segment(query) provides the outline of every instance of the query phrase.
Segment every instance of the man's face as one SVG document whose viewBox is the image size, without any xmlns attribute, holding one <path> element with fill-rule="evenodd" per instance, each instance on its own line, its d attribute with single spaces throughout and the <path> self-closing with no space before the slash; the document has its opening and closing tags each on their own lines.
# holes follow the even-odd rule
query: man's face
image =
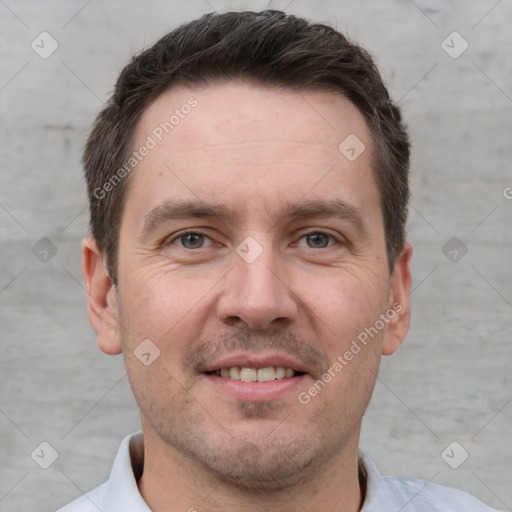
<svg viewBox="0 0 512 512">
<path fill-rule="evenodd" d="M 347 450 L 357 450 L 360 423 L 374 386 L 381 354 L 395 351 L 408 328 L 408 250 L 398 259 L 393 276 L 389 274 L 380 197 L 370 166 L 372 140 L 364 119 L 355 106 L 341 95 L 270 90 L 246 84 L 222 83 L 200 90 L 173 89 L 161 95 L 143 114 L 137 127 L 133 149 L 143 147 L 149 135 L 158 143 L 131 173 L 120 230 L 117 295 L 111 306 L 120 326 L 99 346 L 118 343 L 123 352 L 132 389 L 141 410 L 145 435 L 163 440 L 167 449 L 185 454 L 221 476 L 250 487 L 271 488 L 297 483 Z M 198 104 L 159 142 L 154 130 L 193 96 Z M 352 133 L 367 147 L 354 161 L 361 147 L 338 149 L 341 142 Z M 365 345 L 357 336 L 373 327 Z M 389 314 L 394 302 L 402 312 Z M 205 215 L 209 207 L 216 209 L 213 216 Z"/>
</svg>

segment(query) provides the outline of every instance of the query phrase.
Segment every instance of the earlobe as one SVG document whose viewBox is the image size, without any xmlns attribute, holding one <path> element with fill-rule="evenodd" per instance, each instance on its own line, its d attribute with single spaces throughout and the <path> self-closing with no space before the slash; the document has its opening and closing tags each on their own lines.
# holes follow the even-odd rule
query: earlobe
<svg viewBox="0 0 512 512">
<path fill-rule="evenodd" d="M 410 243 L 406 243 L 395 263 L 391 279 L 389 304 L 390 320 L 387 328 L 382 347 L 382 355 L 390 355 L 397 351 L 404 339 L 409 329 L 410 323 L 410 308 L 409 297 L 411 286 L 410 261 L 412 254 L 412 247 Z"/>
<path fill-rule="evenodd" d="M 98 345 L 102 351 L 110 355 L 115 355 L 122 352 L 120 340 L 116 294 L 115 288 L 105 266 L 103 256 L 97 245 L 96 241 L 91 237 L 86 237 L 82 243 L 82 272 L 87 294 L 89 321 L 97 336 Z"/>
</svg>

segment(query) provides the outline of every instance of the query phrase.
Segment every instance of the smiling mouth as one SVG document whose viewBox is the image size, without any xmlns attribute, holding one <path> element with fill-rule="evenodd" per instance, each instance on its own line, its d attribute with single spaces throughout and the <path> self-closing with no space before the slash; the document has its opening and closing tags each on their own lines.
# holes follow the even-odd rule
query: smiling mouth
<svg viewBox="0 0 512 512">
<path fill-rule="evenodd" d="M 256 368 L 233 366 L 205 372 L 206 374 L 222 378 L 247 382 L 267 382 L 277 380 L 288 379 L 302 375 L 305 373 L 296 371 L 291 368 L 279 366 L 275 367 Z"/>
</svg>

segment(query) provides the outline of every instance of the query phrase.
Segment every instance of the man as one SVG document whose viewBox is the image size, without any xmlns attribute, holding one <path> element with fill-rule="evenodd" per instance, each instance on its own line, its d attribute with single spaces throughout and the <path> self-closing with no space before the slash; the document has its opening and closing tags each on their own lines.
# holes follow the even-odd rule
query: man
<svg viewBox="0 0 512 512">
<path fill-rule="evenodd" d="M 169 33 L 124 68 L 108 105 L 98 117 L 83 153 L 91 213 L 91 236 L 83 242 L 83 273 L 88 294 L 89 316 L 101 349 L 108 354 L 123 354 L 130 383 L 141 412 L 142 432 L 123 440 L 108 482 L 61 510 L 68 511 L 297 511 L 491 511 L 489 507 L 463 492 L 412 479 L 382 478 L 372 460 L 358 449 L 361 421 L 375 385 L 381 356 L 396 352 L 408 331 L 411 245 L 405 241 L 408 196 L 409 142 L 397 107 L 393 104 L 370 56 L 335 30 L 275 11 L 208 14 Z"/>
</svg>

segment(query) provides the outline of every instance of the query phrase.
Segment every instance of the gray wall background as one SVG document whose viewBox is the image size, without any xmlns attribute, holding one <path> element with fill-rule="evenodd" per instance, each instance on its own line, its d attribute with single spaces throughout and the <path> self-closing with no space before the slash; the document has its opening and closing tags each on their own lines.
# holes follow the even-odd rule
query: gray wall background
<svg viewBox="0 0 512 512">
<path fill-rule="evenodd" d="M 407 340 L 398 354 L 384 359 L 375 394 L 364 421 L 361 445 L 376 461 L 383 473 L 415 477 L 466 490 L 500 510 L 512 510 L 511 462 L 512 454 L 512 290 L 510 264 L 512 257 L 512 114 L 512 0 L 398 0 L 336 1 L 274 0 L 270 6 L 336 26 L 374 53 L 391 92 L 402 108 L 414 143 L 409 238 L 415 249 L 413 257 L 412 326 Z M 86 197 L 79 156 L 91 122 L 110 93 L 117 74 L 131 56 L 180 23 L 213 10 L 262 10 L 269 4 L 265 1 L 221 0 L 125 2 L 120 1 L 4 0 L 0 2 L 0 301 L 1 305 L 0 408 L 0 511 L 51 511 L 106 480 L 121 437 L 139 429 L 138 411 L 130 391 L 120 357 L 109 357 L 100 352 L 88 322 L 80 269 L 80 241 L 87 231 Z M 56 52 L 42 59 L 30 45 L 45 30 L 59 43 Z M 441 454 L 453 441 L 458 443 L 448 460 L 455 466 L 465 449 L 470 456 L 458 469 L 451 469 Z M 47 470 L 37 465 L 52 462 L 47 447 L 40 458 L 40 442 L 49 442 L 59 456 Z M 51 49 L 48 39 L 40 52 Z"/>
</svg>

